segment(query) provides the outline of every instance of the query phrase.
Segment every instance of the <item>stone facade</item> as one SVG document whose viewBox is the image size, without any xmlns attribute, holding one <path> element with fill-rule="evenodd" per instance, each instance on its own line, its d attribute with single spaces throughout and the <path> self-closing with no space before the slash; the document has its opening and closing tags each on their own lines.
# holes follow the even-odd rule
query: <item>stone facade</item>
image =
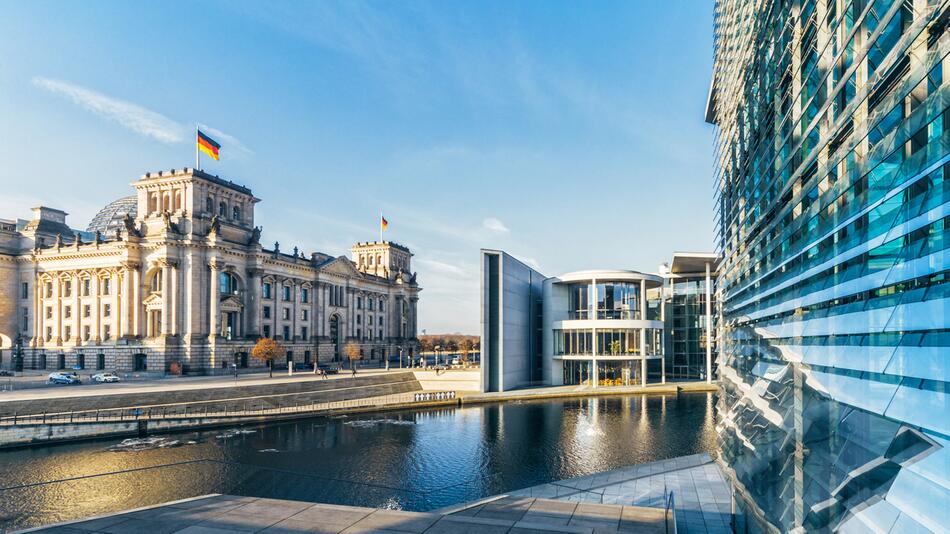
<svg viewBox="0 0 950 534">
<path fill-rule="evenodd" d="M 160 372 L 177 371 L 205 374 L 226 371 L 232 362 L 239 367 L 262 366 L 249 355 L 259 337 L 274 337 L 282 343 L 295 364 L 345 360 L 344 345 L 358 344 L 365 360 L 416 353 L 417 303 L 420 289 L 410 268 L 412 254 L 407 248 L 392 242 L 357 243 L 352 249 L 353 259 L 314 252 L 307 257 L 295 247 L 290 253 L 281 251 L 277 242 L 270 251 L 259 244 L 261 231 L 254 223 L 254 206 L 259 201 L 247 188 L 194 169 L 187 168 L 146 174 L 132 184 L 138 197 L 134 213 L 112 222 L 109 230 L 92 227 L 84 234 L 68 229 L 65 211 L 35 207 L 32 221 L 0 221 L 0 353 L 5 368 L 11 364 L 14 344 L 20 339 L 24 368 L 44 369 L 73 368 Z"/>
</svg>

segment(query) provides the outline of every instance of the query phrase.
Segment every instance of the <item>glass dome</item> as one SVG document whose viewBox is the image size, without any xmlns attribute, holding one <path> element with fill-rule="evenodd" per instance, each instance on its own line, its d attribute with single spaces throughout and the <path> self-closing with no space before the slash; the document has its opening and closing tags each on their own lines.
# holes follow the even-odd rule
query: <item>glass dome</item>
<svg viewBox="0 0 950 534">
<path fill-rule="evenodd" d="M 96 214 L 87 227 L 87 232 L 93 233 L 98 230 L 104 238 L 114 238 L 120 230 L 124 229 L 123 219 L 127 213 L 134 218 L 137 216 L 137 196 L 130 196 L 115 200 L 104 207 Z"/>
</svg>

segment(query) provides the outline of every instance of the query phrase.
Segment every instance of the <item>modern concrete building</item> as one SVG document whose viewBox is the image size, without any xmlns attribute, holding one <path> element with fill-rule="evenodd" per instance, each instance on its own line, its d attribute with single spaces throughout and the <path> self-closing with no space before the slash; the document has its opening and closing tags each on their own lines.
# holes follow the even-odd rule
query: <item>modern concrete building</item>
<svg viewBox="0 0 950 534">
<path fill-rule="evenodd" d="M 703 253 L 677 253 L 660 275 L 627 270 L 595 270 L 570 273 L 557 277 L 547 277 L 501 250 L 482 250 L 482 367 L 484 391 L 501 391 L 538 385 L 588 385 L 594 387 L 641 385 L 667 381 L 669 361 L 681 366 L 677 378 L 685 380 L 712 379 L 714 350 L 706 340 L 715 338 L 714 306 L 716 255 Z M 685 342 L 675 347 L 684 358 L 669 358 L 670 347 L 681 339 Z M 675 335 L 665 336 L 663 331 L 673 325 Z"/>
<path fill-rule="evenodd" d="M 544 384 L 541 355 L 541 316 L 542 286 L 545 276 L 505 252 L 497 250 L 482 250 L 481 255 L 481 352 L 482 391 L 502 391 Z"/>
<path fill-rule="evenodd" d="M 108 204 L 93 220 L 85 233 L 70 229 L 63 210 L 36 207 L 31 221 L 0 221 L 0 355 L 4 367 L 10 367 L 14 344 L 20 343 L 23 359 L 15 364 L 35 369 L 79 368 L 136 371 L 218 373 L 234 364 L 241 367 L 264 365 L 247 357 L 258 337 L 274 337 L 286 346 L 286 359 L 305 364 L 343 359 L 343 345 L 355 344 L 367 360 L 397 354 L 411 356 L 417 348 L 416 334 L 419 287 L 411 270 L 411 251 L 393 242 L 356 243 L 351 250 L 352 259 L 315 252 L 307 256 L 296 248 L 284 253 L 276 242 L 269 250 L 260 245 L 261 229 L 255 225 L 254 207 L 257 202 L 250 189 L 197 170 L 186 168 L 146 174 L 132 184 L 137 194 Z"/>
<path fill-rule="evenodd" d="M 946 253 L 950 215 L 950 7 L 943 1 L 717 0 L 715 10 L 715 65 L 706 118 L 717 126 L 717 196 L 719 244 L 723 255 L 718 281 L 723 303 L 720 351 L 719 458 L 733 485 L 737 532 L 947 532 L 950 519 L 950 257 Z"/>
</svg>

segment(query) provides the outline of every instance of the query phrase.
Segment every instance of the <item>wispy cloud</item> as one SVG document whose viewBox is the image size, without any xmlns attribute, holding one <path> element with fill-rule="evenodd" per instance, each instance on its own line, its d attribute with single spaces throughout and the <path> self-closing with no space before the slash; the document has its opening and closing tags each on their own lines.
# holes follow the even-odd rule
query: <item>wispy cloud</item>
<svg viewBox="0 0 950 534">
<path fill-rule="evenodd" d="M 250 155 L 254 153 L 248 148 L 237 138 L 222 131 L 208 125 L 199 123 L 199 127 L 205 132 L 209 134 L 223 145 L 222 148 L 222 153 L 226 155 L 229 150 L 233 150 L 239 153 Z"/>
<path fill-rule="evenodd" d="M 416 263 L 425 268 L 439 273 L 463 277 L 468 276 L 468 272 L 463 268 L 459 266 L 435 260 L 423 259 L 421 258 L 416 260 Z"/>
<path fill-rule="evenodd" d="M 508 233 L 511 231 L 504 224 L 501 220 L 493 217 L 490 217 L 483 220 L 483 227 L 491 231 L 499 233 Z"/>
<path fill-rule="evenodd" d="M 34 77 L 31 83 L 42 89 L 67 99 L 93 113 L 142 135 L 167 144 L 181 143 L 185 140 L 185 127 L 161 114 L 133 103 L 106 95 L 69 82 L 42 77 Z"/>
<path fill-rule="evenodd" d="M 65 98 L 86 110 L 100 117 L 118 124 L 141 135 L 151 138 L 166 144 L 176 144 L 194 140 L 192 126 L 187 126 L 159 113 L 138 104 L 107 95 L 71 82 L 38 76 L 32 79 L 33 85 L 52 94 Z M 229 152 L 233 154 L 254 154 L 235 137 L 213 127 L 202 124 L 201 128 L 220 141 L 225 148 L 222 152 L 226 156 Z"/>
</svg>

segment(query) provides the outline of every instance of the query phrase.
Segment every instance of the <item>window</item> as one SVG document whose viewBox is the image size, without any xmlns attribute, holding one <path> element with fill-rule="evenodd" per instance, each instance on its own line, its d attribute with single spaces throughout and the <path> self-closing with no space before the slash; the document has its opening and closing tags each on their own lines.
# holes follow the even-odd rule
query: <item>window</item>
<svg viewBox="0 0 950 534">
<path fill-rule="evenodd" d="M 303 310 L 302 311 L 302 319 L 303 321 L 307 321 L 309 318 L 309 310 L 305 309 Z"/>
<path fill-rule="evenodd" d="M 230 295 L 238 294 L 238 282 L 236 277 L 232 274 L 228 272 L 221 272 L 219 275 L 219 290 L 221 294 Z"/>
<path fill-rule="evenodd" d="M 87 278 L 82 280 L 82 296 L 88 296 L 90 295 L 91 285 L 91 280 Z"/>
<path fill-rule="evenodd" d="M 266 319 L 270 319 L 271 317 L 271 310 L 270 306 L 264 306 L 263 309 L 263 318 Z"/>
<path fill-rule="evenodd" d="M 262 333 L 263 337 L 271 337 L 270 325 L 264 325 L 263 328 Z"/>
<path fill-rule="evenodd" d="M 111 339 L 111 326 L 109 325 L 104 325 L 103 328 L 103 341 L 107 341 Z"/>
<path fill-rule="evenodd" d="M 52 298 L 53 294 L 53 286 L 52 282 L 46 282 L 45 285 L 45 294 L 46 298 Z"/>
<path fill-rule="evenodd" d="M 103 307 L 103 314 L 102 312 L 103 317 L 110 317 L 111 315 L 111 304 L 104 304 Z"/>
<path fill-rule="evenodd" d="M 378 335 L 379 339 L 382 339 L 384 336 L 383 331 L 381 328 Z"/>
<path fill-rule="evenodd" d="M 309 289 L 307 288 L 302 288 L 301 291 L 301 299 L 302 303 L 308 303 L 309 301 Z"/>
<path fill-rule="evenodd" d="M 378 325 L 381 327 L 383 327 L 384 323 L 384 319 L 383 317 L 379 317 L 378 320 Z"/>
<path fill-rule="evenodd" d="M 385 301 L 382 299 L 380 299 L 379 302 L 379 310 L 380 312 L 384 312 L 385 310 Z"/>
<path fill-rule="evenodd" d="M 362 337 L 361 330 L 362 329 L 356 329 L 356 336 L 357 338 L 361 338 Z"/>
<path fill-rule="evenodd" d="M 96 369 L 99 370 L 104 370 L 105 368 L 105 355 L 101 353 L 100 353 L 98 354 L 97 355 L 97 360 Z"/>
<path fill-rule="evenodd" d="M 356 302 L 358 311 L 362 309 L 362 297 L 357 297 L 357 301 Z"/>
<path fill-rule="evenodd" d="M 149 283 L 149 288 L 150 292 L 154 293 L 162 291 L 162 279 L 161 272 L 157 271 L 151 276 Z"/>
<path fill-rule="evenodd" d="M 374 311 L 374 306 L 375 300 L 371 298 L 367 298 L 367 302 L 368 310 L 370 311 Z"/>
<path fill-rule="evenodd" d="M 356 318 L 356 324 L 361 324 L 361 320 L 362 316 L 361 315 L 357 315 Z"/>
<path fill-rule="evenodd" d="M 63 310 L 64 312 L 64 318 L 68 319 L 71 318 L 71 307 L 69 306 L 65 306 Z"/>
<path fill-rule="evenodd" d="M 288 340 L 290 339 L 290 327 L 288 326 L 283 326 L 283 339 Z"/>
<path fill-rule="evenodd" d="M 375 316 L 371 315 L 368 318 L 368 325 L 372 326 L 373 325 L 373 321 L 374 317 Z"/>
<path fill-rule="evenodd" d="M 308 328 L 306 327 L 302 327 L 301 330 L 301 339 L 303 340 L 307 340 L 308 338 Z"/>
<path fill-rule="evenodd" d="M 88 319 L 91 315 L 91 306 L 89 305 L 84 305 L 83 308 L 83 317 Z"/>
<path fill-rule="evenodd" d="M 21 330 L 25 333 L 29 331 L 29 308 L 24 307 L 21 314 L 22 320 L 22 326 Z"/>
<path fill-rule="evenodd" d="M 225 202 L 221 201 L 220 203 L 219 201 L 219 208 L 218 212 L 219 216 L 224 217 L 226 218 L 228 214 L 227 204 Z"/>
<path fill-rule="evenodd" d="M 291 287 L 286 285 L 285 284 L 282 288 L 283 298 L 284 301 L 290 301 L 291 299 Z"/>
<path fill-rule="evenodd" d="M 111 280 L 107 278 L 102 280 L 102 294 L 105 295 L 110 295 L 111 289 Z"/>
<path fill-rule="evenodd" d="M 265 282 L 262 289 L 263 297 L 268 299 L 272 298 L 271 295 L 271 291 L 272 287 L 270 282 Z"/>
<path fill-rule="evenodd" d="M 71 296 L 72 286 L 71 281 L 65 281 L 63 284 L 63 296 L 65 297 L 69 297 Z"/>
<path fill-rule="evenodd" d="M 28 299 L 29 297 L 29 285 L 26 281 L 21 284 L 21 299 Z"/>
<path fill-rule="evenodd" d="M 209 195 L 206 200 L 206 210 L 209 214 L 214 212 L 214 203 L 213 198 Z"/>
<path fill-rule="evenodd" d="M 235 205 L 232 209 L 232 219 L 238 221 L 240 220 L 241 216 L 241 211 L 240 207 L 236 206 Z"/>
<path fill-rule="evenodd" d="M 50 327 L 46 327 L 46 334 L 45 338 L 48 343 L 52 340 L 52 328 Z"/>
<path fill-rule="evenodd" d="M 71 339 L 71 326 L 68 325 L 64 327 L 64 339 L 68 341 L 69 340 Z"/>
<path fill-rule="evenodd" d="M 285 320 L 290 320 L 291 317 L 291 313 L 290 308 L 286 307 L 282 309 L 282 318 Z"/>
<path fill-rule="evenodd" d="M 46 307 L 45 314 L 45 318 L 48 319 L 52 319 L 53 314 L 53 310 L 52 307 Z"/>
<path fill-rule="evenodd" d="M 90 326 L 87 325 L 83 327 L 83 340 L 85 341 L 89 341 L 90 339 L 91 331 Z"/>
</svg>

